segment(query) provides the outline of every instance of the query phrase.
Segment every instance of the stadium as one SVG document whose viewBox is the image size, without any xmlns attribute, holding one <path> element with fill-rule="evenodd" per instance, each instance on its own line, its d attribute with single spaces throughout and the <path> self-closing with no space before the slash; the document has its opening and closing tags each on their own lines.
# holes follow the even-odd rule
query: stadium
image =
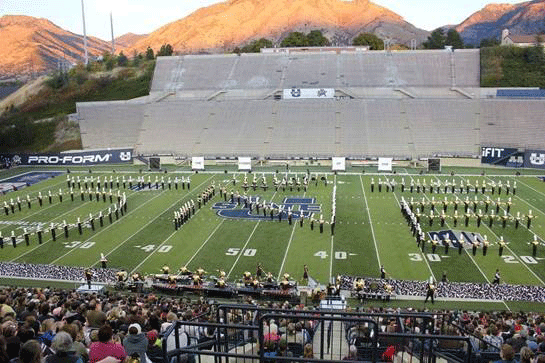
<svg viewBox="0 0 545 363">
<path fill-rule="evenodd" d="M 21 165 L 1 173 L 0 266 L 2 280 L 20 286 L 42 283 L 75 288 L 84 295 L 131 289 L 143 299 L 150 294 L 218 299 L 223 305 L 212 304 L 216 319 L 179 321 L 163 336 L 165 360 L 182 355 L 207 360 L 214 358 L 264 360 L 274 320 L 299 322 L 310 337 L 287 343 L 296 358 L 309 343 L 316 360 L 341 361 L 355 345 L 357 360 L 433 360 L 440 358 L 450 362 L 497 360 L 499 348 L 478 337 L 483 356 L 475 356 L 475 335 L 462 326 L 447 332 L 454 324 L 450 313 L 414 313 L 412 309 L 436 308 L 505 311 L 542 311 L 545 295 L 545 230 L 544 141 L 540 132 L 545 108 L 540 90 L 480 88 L 480 50 L 363 51 L 336 49 L 307 52 L 288 48 L 271 53 L 231 55 L 192 55 L 157 58 L 150 95 L 132 100 L 77 103 L 77 115 L 84 150 L 57 154 L 12 155 L 12 163 Z M 313 315 L 285 307 L 298 305 L 319 307 Z M 205 344 L 193 331 L 216 328 Z M 347 305 L 354 310 L 377 305 L 358 314 L 347 312 Z M 254 301 L 277 301 L 260 306 Z"/>
</svg>

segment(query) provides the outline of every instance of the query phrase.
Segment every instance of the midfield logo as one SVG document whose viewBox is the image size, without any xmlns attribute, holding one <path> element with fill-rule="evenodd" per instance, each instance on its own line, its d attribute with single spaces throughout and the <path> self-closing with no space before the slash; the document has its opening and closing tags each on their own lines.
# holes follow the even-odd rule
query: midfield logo
<svg viewBox="0 0 545 363">
<path fill-rule="evenodd" d="M 273 211 L 273 219 L 277 219 L 280 212 L 285 221 L 288 217 L 288 211 L 291 211 L 293 219 L 299 219 L 302 214 L 307 219 L 313 214 L 321 214 L 321 205 L 316 203 L 315 198 L 299 197 L 286 197 L 281 204 L 266 201 L 263 204 L 263 199 L 258 196 L 253 196 L 247 197 L 248 203 L 252 203 L 252 208 L 250 211 L 250 204 L 247 208 L 243 197 L 241 195 L 241 202 L 239 206 L 237 198 L 233 201 L 215 203 L 212 207 L 220 217 L 235 219 L 264 220 L 271 220 L 270 215 L 271 207 Z M 257 210 L 257 205 L 259 205 L 259 213 Z"/>
</svg>

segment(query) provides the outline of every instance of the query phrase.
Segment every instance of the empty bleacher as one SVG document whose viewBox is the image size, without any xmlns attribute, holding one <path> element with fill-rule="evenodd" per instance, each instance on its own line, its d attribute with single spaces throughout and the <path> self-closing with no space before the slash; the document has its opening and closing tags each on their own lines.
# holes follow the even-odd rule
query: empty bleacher
<svg viewBox="0 0 545 363">
<path fill-rule="evenodd" d="M 456 85 L 460 87 L 479 87 L 479 50 L 463 50 L 452 52 L 441 50 L 436 51 L 368 52 L 338 53 L 332 52 L 312 53 L 270 54 L 214 55 L 190 55 L 179 57 L 159 57 L 152 85 L 152 92 L 170 92 L 205 89 L 212 90 L 247 89 L 271 89 L 296 87 L 317 88 L 378 87 L 406 86 L 411 87 L 452 87 L 452 60 L 454 60 Z"/>
<path fill-rule="evenodd" d="M 77 107 L 82 143 L 86 149 L 102 148 L 134 147 L 137 141 L 143 118 L 143 104 L 132 103 L 125 101 L 117 102 L 98 102 L 78 103 Z"/>
<path fill-rule="evenodd" d="M 545 148 L 540 132 L 545 105 L 532 97 L 541 94 L 541 90 L 516 90 L 526 99 L 513 99 L 511 90 L 503 90 L 484 92 L 479 87 L 479 50 L 434 51 L 365 52 L 217 55 L 198 55 L 158 58 L 150 96 L 130 101 L 81 103 L 77 104 L 84 148 L 135 147 L 136 153 L 147 154 L 202 155 L 209 158 L 246 156 L 282 159 L 296 157 L 326 158 L 335 155 L 357 158 L 387 156 L 406 158 L 433 156 L 477 156 L 480 145 Z M 275 97 L 282 89 L 291 87 L 310 88 L 335 88 L 338 98 L 282 100 Z"/>
</svg>

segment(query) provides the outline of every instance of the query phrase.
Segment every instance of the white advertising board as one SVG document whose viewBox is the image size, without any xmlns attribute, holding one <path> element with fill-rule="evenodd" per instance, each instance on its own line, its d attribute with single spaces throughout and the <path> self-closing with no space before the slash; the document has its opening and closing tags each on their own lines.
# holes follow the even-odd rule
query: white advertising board
<svg viewBox="0 0 545 363">
<path fill-rule="evenodd" d="M 238 170 L 242 170 L 249 171 L 251 170 L 251 157 L 238 157 Z"/>
<path fill-rule="evenodd" d="M 346 158 L 344 157 L 332 157 L 332 171 L 345 171 L 346 169 Z"/>
<path fill-rule="evenodd" d="M 192 169 L 195 170 L 204 170 L 204 157 L 192 157 Z"/>
<path fill-rule="evenodd" d="M 387 171 L 391 172 L 392 170 L 392 162 L 393 158 L 391 158 L 379 157 L 378 162 L 378 171 Z"/>
</svg>

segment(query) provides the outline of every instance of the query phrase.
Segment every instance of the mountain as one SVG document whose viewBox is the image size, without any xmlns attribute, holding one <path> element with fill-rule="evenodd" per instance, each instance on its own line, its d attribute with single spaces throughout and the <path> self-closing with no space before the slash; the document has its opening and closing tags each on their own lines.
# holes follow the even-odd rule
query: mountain
<svg viewBox="0 0 545 363">
<path fill-rule="evenodd" d="M 157 51 L 163 44 L 171 44 L 176 52 L 216 51 L 246 44 L 252 40 L 265 37 L 278 42 L 293 31 L 307 32 L 314 29 L 320 29 L 332 42 L 340 44 L 350 44 L 351 40 L 361 32 L 372 32 L 383 38 L 390 37 L 394 42 L 409 44 L 413 38 L 419 43 L 427 38 L 428 32 L 417 28 L 407 22 L 400 16 L 385 8 L 363 0 L 229 0 L 224 2 L 200 9 L 186 17 L 168 24 L 151 33 L 148 37 L 139 40 L 127 53 L 136 50 L 143 53 L 149 45 Z"/>
<path fill-rule="evenodd" d="M 116 38 L 115 39 L 116 48 L 125 48 L 130 47 L 136 43 L 138 41 L 148 36 L 147 34 L 141 34 L 127 33 L 123 35 Z"/>
<path fill-rule="evenodd" d="M 73 64 L 84 59 L 84 53 L 82 36 L 64 30 L 46 19 L 27 16 L 19 16 L 7 15 L 0 18 L 0 76 L 4 76 L 16 74 L 41 73 L 56 68 L 63 59 Z M 89 56 L 97 56 L 110 49 L 110 44 L 94 37 L 88 37 L 88 50 Z"/>
<path fill-rule="evenodd" d="M 456 26 L 456 30 L 460 33 L 465 42 L 471 44 L 478 45 L 483 38 L 494 38 L 499 39 L 503 29 L 508 28 L 511 34 L 526 35 L 531 35 L 541 33 L 545 31 L 545 0 L 536 0 L 513 4 L 490 4 L 470 16 L 460 24 Z"/>
</svg>

